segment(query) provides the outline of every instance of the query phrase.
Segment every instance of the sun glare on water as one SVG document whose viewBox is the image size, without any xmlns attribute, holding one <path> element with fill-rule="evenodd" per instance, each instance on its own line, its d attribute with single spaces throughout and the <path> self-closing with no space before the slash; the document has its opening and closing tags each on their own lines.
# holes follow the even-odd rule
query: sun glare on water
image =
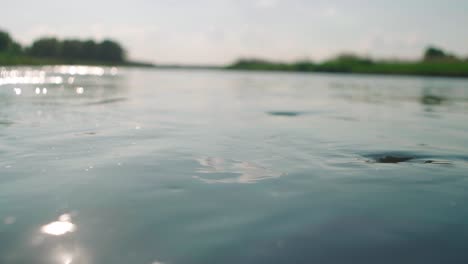
<svg viewBox="0 0 468 264">
<path fill-rule="evenodd" d="M 41 232 L 45 234 L 56 236 L 59 236 L 64 235 L 68 233 L 74 232 L 76 230 L 76 226 L 71 222 L 71 218 L 69 214 L 65 214 L 60 216 L 58 221 L 55 221 L 41 227 Z"/>
</svg>

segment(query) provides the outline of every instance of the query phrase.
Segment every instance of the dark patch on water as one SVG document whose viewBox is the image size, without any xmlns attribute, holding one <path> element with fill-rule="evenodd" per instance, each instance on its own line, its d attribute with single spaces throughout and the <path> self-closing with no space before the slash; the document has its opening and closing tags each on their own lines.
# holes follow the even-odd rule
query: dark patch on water
<svg viewBox="0 0 468 264">
<path fill-rule="evenodd" d="M 397 163 L 406 162 L 414 159 L 413 157 L 403 156 L 383 155 L 385 156 L 377 157 L 373 160 L 377 163 Z"/>
<path fill-rule="evenodd" d="M 84 135 L 89 136 L 93 136 L 97 134 L 97 132 L 93 131 L 87 131 L 85 132 L 75 133 L 75 136 L 82 136 Z"/>
<path fill-rule="evenodd" d="M 118 97 L 120 98 L 114 98 L 106 99 L 95 102 L 88 103 L 85 105 L 97 105 L 110 104 L 125 101 L 128 99 L 126 98 Z"/>
<path fill-rule="evenodd" d="M 379 153 L 366 154 L 362 156 L 366 159 L 366 162 L 371 163 L 395 164 L 402 163 L 411 162 L 425 164 L 448 165 L 452 165 L 456 161 L 466 161 L 468 157 L 457 155 L 429 155 L 417 153 L 409 152 L 383 152 Z"/>
<path fill-rule="evenodd" d="M 380 153 L 376 153 L 366 154 L 362 157 L 366 158 L 366 162 L 373 163 L 378 163 L 395 164 L 405 162 L 409 162 L 418 159 L 423 159 L 425 155 L 414 154 L 416 153 L 404 152 L 378 152 Z"/>
<path fill-rule="evenodd" d="M 303 112 L 289 111 L 271 111 L 266 113 L 273 116 L 276 116 L 291 117 L 295 117 L 298 116 L 305 114 Z"/>
<path fill-rule="evenodd" d="M 452 163 L 453 162 L 442 160 L 427 160 L 423 162 L 426 164 L 432 164 L 447 165 L 451 165 Z"/>
<path fill-rule="evenodd" d="M 446 100 L 447 99 L 439 96 L 433 95 L 423 95 L 425 96 L 421 97 L 421 103 L 424 105 L 439 105 L 443 104 Z"/>
<path fill-rule="evenodd" d="M 0 126 L 3 126 L 1 125 L 5 126 L 9 126 L 13 124 L 14 124 L 14 122 L 7 120 L 0 120 Z"/>
<path fill-rule="evenodd" d="M 275 116 L 279 116 L 292 117 L 299 116 L 303 114 L 302 112 L 286 111 L 269 111 L 271 112 L 266 112 L 270 115 Z"/>
</svg>

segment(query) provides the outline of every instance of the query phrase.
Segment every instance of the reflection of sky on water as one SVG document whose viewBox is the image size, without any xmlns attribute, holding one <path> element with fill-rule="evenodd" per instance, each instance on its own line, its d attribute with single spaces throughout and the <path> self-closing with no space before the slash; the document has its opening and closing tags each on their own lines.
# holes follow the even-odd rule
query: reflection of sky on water
<svg viewBox="0 0 468 264">
<path fill-rule="evenodd" d="M 362 78 L 358 78 L 350 76 L 346 80 L 330 82 L 330 87 L 332 92 L 332 96 L 354 102 L 362 102 L 366 103 L 395 105 L 403 103 L 412 103 L 421 104 L 427 110 L 426 106 L 451 105 L 468 105 L 468 93 L 465 82 L 461 79 L 433 78 L 429 80 L 426 78 L 392 77 L 370 76 L 366 76 Z M 399 80 L 396 83 L 395 79 Z"/>
</svg>

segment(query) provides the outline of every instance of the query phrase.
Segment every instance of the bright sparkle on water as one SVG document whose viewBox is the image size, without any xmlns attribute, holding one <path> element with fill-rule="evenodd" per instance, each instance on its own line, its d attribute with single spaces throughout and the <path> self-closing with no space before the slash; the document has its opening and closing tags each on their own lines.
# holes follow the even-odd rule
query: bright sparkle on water
<svg viewBox="0 0 468 264">
<path fill-rule="evenodd" d="M 118 69 L 116 67 L 112 67 L 110 73 L 111 71 L 111 75 L 116 75 L 118 73 Z"/>
<path fill-rule="evenodd" d="M 71 221 L 71 216 L 67 214 L 64 214 L 60 216 L 58 221 L 55 221 L 50 223 L 43 226 L 42 225 L 41 231 L 42 233 L 55 236 L 59 236 L 64 235 L 68 233 L 74 232 L 76 228 L 74 224 Z"/>
<path fill-rule="evenodd" d="M 73 257 L 69 255 L 66 255 L 62 256 L 62 263 L 65 264 L 71 264 L 73 260 Z"/>
<path fill-rule="evenodd" d="M 14 69 L 0 67 L 0 86 L 11 84 L 56 84 L 56 85 L 65 83 L 72 84 L 75 82 L 75 75 L 86 76 L 102 76 L 106 74 L 111 75 L 116 75 L 118 71 L 117 67 L 106 68 L 91 66 L 53 66 L 51 67 L 43 67 L 40 69 L 30 68 Z"/>
</svg>

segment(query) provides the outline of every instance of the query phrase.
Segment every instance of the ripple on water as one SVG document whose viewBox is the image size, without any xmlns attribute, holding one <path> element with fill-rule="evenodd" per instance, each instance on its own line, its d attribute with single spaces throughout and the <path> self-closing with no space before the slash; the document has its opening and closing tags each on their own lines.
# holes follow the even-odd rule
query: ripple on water
<svg viewBox="0 0 468 264">
<path fill-rule="evenodd" d="M 194 178 L 210 184 L 221 183 L 227 183 L 250 184 L 263 180 L 277 178 L 282 176 L 285 174 L 274 171 L 251 162 L 231 160 L 215 157 L 207 157 L 196 159 L 201 166 L 196 173 L 208 175 L 209 176 L 193 176 Z"/>
<path fill-rule="evenodd" d="M 114 98 L 106 99 L 94 102 L 86 103 L 86 105 L 100 105 L 111 104 L 126 101 L 127 99 L 128 98 L 119 97 L 118 98 Z"/>
</svg>

